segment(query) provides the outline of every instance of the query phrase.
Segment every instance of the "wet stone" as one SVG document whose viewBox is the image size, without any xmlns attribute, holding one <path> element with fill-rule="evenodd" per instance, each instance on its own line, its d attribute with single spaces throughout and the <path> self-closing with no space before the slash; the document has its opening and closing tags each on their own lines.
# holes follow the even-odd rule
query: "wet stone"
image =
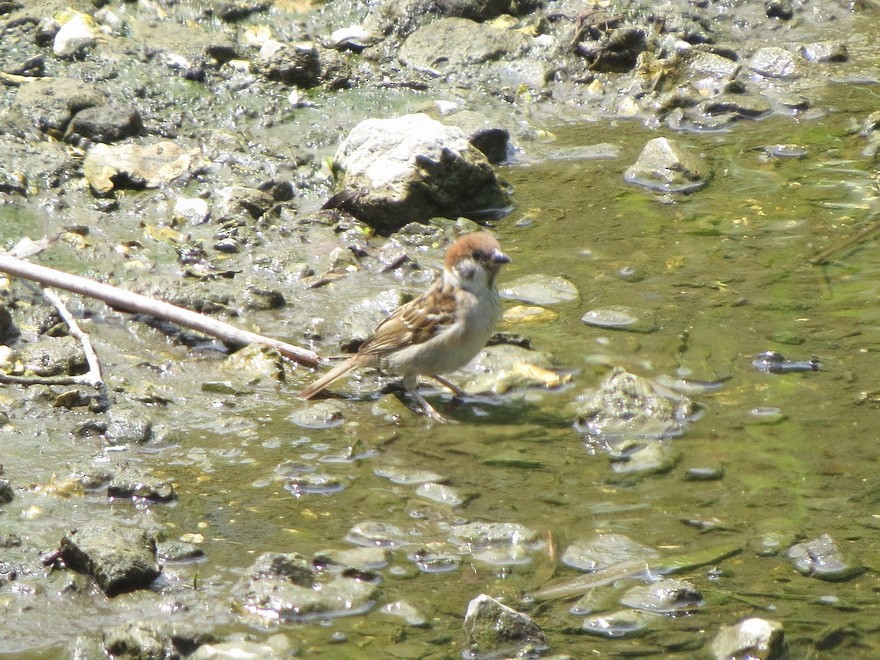
<svg viewBox="0 0 880 660">
<path fill-rule="evenodd" d="M 837 42 L 816 42 L 807 44 L 802 47 L 802 54 L 808 61 L 817 63 L 844 62 L 849 60 L 848 50 L 846 44 Z"/>
<path fill-rule="evenodd" d="M 412 114 L 399 117 L 365 120 L 355 126 L 338 148 L 334 158 L 341 176 L 339 184 L 345 191 L 333 197 L 333 207 L 344 210 L 381 232 L 390 233 L 413 221 L 423 221 L 436 216 L 453 217 L 494 212 L 507 207 L 510 202 L 508 193 L 502 186 L 490 164 L 479 150 L 472 146 L 461 129 L 444 125 L 423 114 Z"/>
<path fill-rule="evenodd" d="M 650 140 L 643 149 L 636 162 L 625 171 L 624 180 L 628 183 L 639 185 L 648 189 L 668 193 L 690 193 L 700 189 L 707 184 L 711 171 L 700 158 L 685 151 L 677 141 L 661 137 Z"/>
<path fill-rule="evenodd" d="M 433 472 L 421 470 L 411 470 L 394 467 L 382 467 L 374 470 L 374 475 L 388 479 L 393 483 L 401 485 L 416 485 L 431 482 L 440 483 L 446 480 L 440 475 Z"/>
<path fill-rule="evenodd" d="M 115 188 L 125 188 L 132 189 L 155 188 L 178 178 L 188 171 L 199 159 L 199 148 L 186 149 L 169 140 L 165 140 L 144 146 L 136 144 L 107 145 L 100 143 L 88 150 L 82 166 L 84 175 L 95 193 L 105 195 Z"/>
<path fill-rule="evenodd" d="M 714 481 L 721 480 L 724 476 L 725 471 L 723 467 L 692 467 L 687 469 L 683 478 L 687 481 Z"/>
<path fill-rule="evenodd" d="M 772 105 L 761 97 L 747 95 L 724 94 L 706 101 L 700 105 L 700 111 L 710 116 L 721 115 L 732 115 L 739 118 L 750 119 L 756 119 L 769 114 L 772 110 Z"/>
<path fill-rule="evenodd" d="M 651 313 L 643 311 L 637 313 L 627 306 L 618 305 L 609 307 L 590 310 L 582 316 L 581 321 L 587 325 L 603 328 L 648 333 L 656 331 L 658 327 L 656 320 Z"/>
<path fill-rule="evenodd" d="M 156 548 L 154 539 L 143 530 L 124 527 L 110 522 L 106 523 L 94 523 L 66 533 L 61 540 L 61 555 L 67 565 L 94 578 L 102 590 L 109 596 L 146 587 L 160 574 L 160 569 L 156 563 Z"/>
<path fill-rule="evenodd" d="M 300 496 L 306 494 L 321 494 L 325 495 L 340 492 L 345 488 L 345 484 L 340 477 L 327 474 L 312 473 L 294 476 L 289 478 L 284 488 L 296 496 Z"/>
<path fill-rule="evenodd" d="M 345 568 L 351 568 L 361 571 L 375 571 L 386 567 L 390 556 L 388 550 L 380 547 L 359 547 L 354 549 L 336 550 L 324 550 L 317 552 L 313 555 L 313 561 L 315 565 L 321 567 L 333 565 Z"/>
<path fill-rule="evenodd" d="M 205 553 L 198 545 L 178 540 L 171 540 L 157 543 L 157 558 L 164 563 L 170 562 L 179 563 L 185 563 L 197 561 L 205 558 Z"/>
<path fill-rule="evenodd" d="M 409 536 L 397 526 L 387 523 L 372 521 L 366 521 L 353 526 L 346 537 L 347 541 L 361 546 L 383 548 L 396 548 L 411 544 Z"/>
<path fill-rule="evenodd" d="M 236 381 L 250 386 L 266 379 L 277 382 L 284 382 L 285 376 L 283 359 L 275 350 L 251 344 L 233 353 L 224 360 L 220 367 L 222 371 L 233 375 Z"/>
<path fill-rule="evenodd" d="M 485 115 L 471 110 L 462 110 L 444 117 L 443 121 L 448 125 L 455 126 L 461 129 L 466 135 L 471 144 L 482 152 L 491 163 L 497 164 L 507 160 L 510 149 L 510 132 L 502 126 L 494 124 Z"/>
<path fill-rule="evenodd" d="M 74 115 L 83 109 L 105 103 L 107 99 L 96 88 L 79 80 L 64 78 L 53 78 L 49 80 L 37 80 L 21 87 L 17 91 L 10 111 L 17 122 L 34 127 L 60 140 L 68 124 Z"/>
<path fill-rule="evenodd" d="M 406 39 L 399 52 L 400 62 L 415 69 L 431 72 L 448 73 L 460 71 L 462 67 L 495 61 L 504 56 L 522 54 L 527 49 L 527 41 L 524 36 L 514 31 L 504 30 L 478 24 L 474 21 L 456 17 L 448 17 L 439 19 L 422 26 Z"/>
<path fill-rule="evenodd" d="M 718 633 L 711 643 L 711 654 L 717 660 L 726 660 L 730 658 L 753 658 L 757 660 L 777 660 L 785 655 L 784 634 L 782 623 L 776 621 L 754 617 L 743 620 L 734 625 L 721 626 Z"/>
<path fill-rule="evenodd" d="M 409 603 L 405 601 L 396 601 L 382 606 L 381 613 L 403 619 L 408 625 L 415 626 L 424 626 L 427 622 L 425 615 Z"/>
<path fill-rule="evenodd" d="M 464 622 L 467 652 L 473 655 L 490 657 L 527 657 L 529 653 L 536 654 L 546 648 L 544 633 L 529 617 L 482 593 L 469 603 Z"/>
<path fill-rule="evenodd" d="M 679 80 L 691 82 L 696 89 L 713 94 L 717 94 L 724 90 L 736 77 L 742 65 L 732 60 L 714 53 L 692 49 L 681 55 L 681 62 L 678 67 L 681 72 Z"/>
<path fill-rule="evenodd" d="M 237 605 L 243 610 L 265 621 L 297 621 L 318 618 L 361 614 L 371 607 L 378 587 L 374 582 L 337 575 L 318 575 L 304 558 L 296 554 L 264 553 L 251 568 L 248 576 L 239 582 L 233 590 Z"/>
<path fill-rule="evenodd" d="M 14 498 L 14 491 L 10 484 L 9 480 L 0 479 L 0 505 L 10 503 Z"/>
<path fill-rule="evenodd" d="M 297 426 L 308 429 L 328 429 L 337 427 L 343 424 L 345 420 L 342 411 L 342 406 L 338 401 L 323 401 L 311 402 L 300 409 L 293 412 L 288 416 L 288 420 Z"/>
<path fill-rule="evenodd" d="M 634 450 L 625 449 L 615 447 L 611 457 L 613 461 L 611 468 L 613 473 L 621 477 L 628 477 L 636 475 L 662 474 L 668 472 L 677 464 L 681 457 L 680 453 L 675 450 L 668 441 L 650 441 L 643 444 L 637 443 Z"/>
<path fill-rule="evenodd" d="M 826 533 L 814 539 L 794 545 L 788 550 L 788 556 L 795 568 L 804 575 L 828 581 L 846 581 L 861 574 L 865 571 L 865 567 L 850 564 L 846 561 L 834 540 Z"/>
<path fill-rule="evenodd" d="M 191 655 L 186 656 L 190 660 L 286 660 L 299 654 L 286 636 L 282 634 L 270 636 L 265 642 L 237 640 L 202 645 Z"/>
<path fill-rule="evenodd" d="M 607 442 L 622 438 L 662 438 L 680 434 L 693 411 L 690 401 L 686 398 L 656 385 L 651 380 L 634 375 L 617 368 L 601 383 L 597 391 L 582 405 L 577 427 L 584 433 Z"/>
<path fill-rule="evenodd" d="M 318 52 L 314 45 L 306 43 L 287 45 L 274 41 L 269 41 L 261 48 L 259 56 L 255 59 L 254 64 L 256 71 L 270 80 L 274 80 L 302 88 L 310 88 L 319 84 L 321 73 L 321 64 Z"/>
<path fill-rule="evenodd" d="M 466 500 L 456 489 L 441 484 L 428 482 L 420 484 L 415 492 L 416 495 L 440 504 L 444 504 L 452 507 L 456 507 L 462 504 Z"/>
<path fill-rule="evenodd" d="M 107 143 L 113 142 L 137 135 L 143 130 L 143 122 L 140 114 L 136 108 L 109 105 L 101 105 L 82 110 L 74 116 L 67 130 L 67 138 L 76 135 L 97 142 Z"/>
<path fill-rule="evenodd" d="M 216 209 L 215 214 L 221 217 L 235 217 L 243 215 L 257 220 L 275 205 L 275 200 L 271 195 L 258 189 L 238 186 L 228 186 L 217 191 Z"/>
<path fill-rule="evenodd" d="M 500 344 L 487 347 L 480 352 L 457 380 L 462 388 L 469 393 L 491 392 L 497 394 L 503 394 L 515 388 L 522 388 L 538 386 L 549 387 L 557 387 L 571 378 L 566 374 L 561 375 L 551 369 L 552 359 L 548 353 L 533 351 L 512 344 Z"/>
<path fill-rule="evenodd" d="M 603 614 L 585 619 L 582 625 L 583 632 L 594 635 L 614 639 L 640 636 L 664 620 L 663 615 L 647 611 L 627 609 Z"/>
<path fill-rule="evenodd" d="M 162 631 L 147 622 L 133 622 L 114 627 L 104 633 L 104 646 L 107 652 L 115 657 L 124 656 L 142 658 L 165 658 L 177 654 L 168 636 L 168 630 Z"/>
<path fill-rule="evenodd" d="M 108 496 L 114 498 L 132 498 L 160 502 L 170 502 L 177 498 L 172 481 L 157 478 L 147 474 L 137 474 L 129 471 L 125 471 L 114 477 L 108 485 L 107 490 Z"/>
<path fill-rule="evenodd" d="M 540 274 L 533 274 L 524 276 L 506 284 L 499 292 L 502 298 L 510 299 L 536 305 L 548 305 L 577 300 L 579 296 L 577 288 L 569 281 L 561 277 L 557 277 Z"/>
<path fill-rule="evenodd" d="M 539 534 L 535 531 L 516 523 L 474 522 L 453 526 L 450 530 L 449 542 L 456 544 L 464 544 L 478 546 L 502 544 L 514 544 L 535 541 Z"/>
<path fill-rule="evenodd" d="M 462 558 L 460 555 L 449 552 L 436 551 L 428 548 L 421 548 L 416 551 L 408 554 L 407 558 L 414 563 L 419 570 L 424 573 L 443 573 L 455 570 L 460 566 Z"/>
<path fill-rule="evenodd" d="M 748 67 L 753 71 L 764 77 L 784 79 L 791 79 L 798 76 L 798 67 L 795 55 L 781 47 L 765 47 L 757 50 L 748 62 Z"/>
<path fill-rule="evenodd" d="M 103 435 L 107 443 L 111 445 L 144 444 L 152 439 L 152 422 L 148 419 L 136 414 L 114 414 L 109 422 Z"/>
<path fill-rule="evenodd" d="M 806 146 L 795 144 L 773 144 L 764 148 L 766 155 L 773 158 L 792 159 L 800 159 L 809 156 L 809 151 Z"/>
<path fill-rule="evenodd" d="M 633 560 L 645 560 L 657 557 L 658 553 L 654 549 L 636 542 L 621 534 L 599 534 L 592 539 L 585 541 L 578 541 L 567 547 L 560 560 L 565 564 L 582 571 L 593 572 L 623 562 Z"/>
<path fill-rule="evenodd" d="M 41 377 L 47 377 L 65 375 L 74 375 L 82 373 L 86 370 L 86 362 L 81 347 L 75 338 L 68 336 L 59 338 L 44 338 L 33 344 L 28 345 L 20 351 L 19 358 L 26 372 Z"/>
<path fill-rule="evenodd" d="M 682 580 L 670 579 L 664 579 L 649 585 L 640 585 L 631 588 L 624 593 L 620 600 L 621 604 L 634 609 L 662 613 L 681 613 L 696 610 L 703 602 L 703 595 L 690 583 Z"/>
<path fill-rule="evenodd" d="M 775 351 L 766 351 L 759 354 L 752 363 L 755 368 L 759 371 L 767 373 L 776 374 L 810 371 L 818 371 L 822 365 L 818 358 L 813 357 L 808 360 L 789 360 L 779 353 Z"/>
<path fill-rule="evenodd" d="M 61 59 L 78 59 L 83 57 L 97 45 L 97 31 L 93 19 L 88 15 L 78 12 L 73 12 L 70 17 L 61 27 L 55 35 L 53 42 L 53 53 Z"/>
<path fill-rule="evenodd" d="M 196 225 L 201 224 L 207 221 L 210 214 L 210 210 L 207 202 L 203 199 L 196 197 L 197 198 L 178 197 L 175 201 L 173 212 L 174 217 Z"/>
</svg>

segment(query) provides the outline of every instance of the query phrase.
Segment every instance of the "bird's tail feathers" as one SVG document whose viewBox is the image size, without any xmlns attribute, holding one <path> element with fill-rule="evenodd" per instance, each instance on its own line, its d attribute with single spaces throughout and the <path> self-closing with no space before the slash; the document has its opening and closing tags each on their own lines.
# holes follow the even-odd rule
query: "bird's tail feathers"
<svg viewBox="0 0 880 660">
<path fill-rule="evenodd" d="M 298 393 L 297 398 L 308 400 L 323 390 L 333 382 L 358 367 L 359 365 L 355 358 L 350 358 L 332 369 L 308 387 Z"/>
</svg>

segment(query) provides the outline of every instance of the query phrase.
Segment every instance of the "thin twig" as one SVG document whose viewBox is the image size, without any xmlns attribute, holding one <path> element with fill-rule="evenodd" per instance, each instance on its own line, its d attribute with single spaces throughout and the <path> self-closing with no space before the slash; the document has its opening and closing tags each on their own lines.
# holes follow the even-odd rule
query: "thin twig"
<svg viewBox="0 0 880 660">
<path fill-rule="evenodd" d="M 103 388 L 104 382 L 101 373 L 100 364 L 91 342 L 89 335 L 81 330 L 75 319 L 59 296 L 49 288 L 43 288 L 44 297 L 51 302 L 69 329 L 70 334 L 80 342 L 88 367 L 88 372 L 75 378 L 98 389 Z"/>
<path fill-rule="evenodd" d="M 854 246 L 872 234 L 880 230 L 880 222 L 874 220 L 868 225 L 854 235 L 839 242 L 827 248 L 816 255 L 809 260 L 813 265 L 823 265 L 829 262 L 833 256 L 846 250 Z"/>
<path fill-rule="evenodd" d="M 76 376 L 41 377 L 39 376 L 20 376 L 0 374 L 0 384 L 17 384 L 29 386 L 32 385 L 74 385 L 81 384 L 82 380 Z"/>
<path fill-rule="evenodd" d="M 252 344 L 267 346 L 276 350 L 284 356 L 306 366 L 313 367 L 318 365 L 319 357 L 315 352 L 271 338 L 238 328 L 207 316 L 167 303 L 93 280 L 31 263 L 6 255 L 0 255 L 0 271 L 34 281 L 43 285 L 62 289 L 97 299 L 120 311 L 143 314 L 172 322 L 178 325 L 210 335 L 232 345 L 241 346 Z"/>
</svg>

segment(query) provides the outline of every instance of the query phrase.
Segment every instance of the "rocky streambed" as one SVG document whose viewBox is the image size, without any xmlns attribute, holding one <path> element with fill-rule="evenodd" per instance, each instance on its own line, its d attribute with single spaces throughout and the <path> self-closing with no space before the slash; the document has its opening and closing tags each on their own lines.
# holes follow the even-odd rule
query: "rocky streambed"
<svg viewBox="0 0 880 660">
<path fill-rule="evenodd" d="M 0 237 L 6 250 L 32 261 L 146 294 L 330 356 L 352 352 L 384 315 L 428 285 L 454 237 L 488 225 L 514 259 L 500 283 L 506 314 L 488 348 L 453 378 L 469 395 L 461 402 L 428 387 L 424 394 L 457 425 L 435 425 L 418 416 L 389 380 L 367 370 L 333 386 L 329 397 L 305 403 L 294 396 L 316 373 L 257 346 L 237 347 L 150 317 L 125 314 L 87 297 L 62 294 L 64 308 L 20 277 L 2 280 L 0 433 L 0 652 L 11 657 L 574 657 L 654 654 L 670 657 L 871 657 L 878 653 L 876 374 L 878 352 L 875 230 L 878 68 L 873 40 L 880 18 L 872 5 L 829 2 L 642 3 L 508 2 L 95 2 L 0 2 Z M 66 308 L 92 341 L 105 386 L 90 386 L 84 347 L 60 311 Z"/>
</svg>

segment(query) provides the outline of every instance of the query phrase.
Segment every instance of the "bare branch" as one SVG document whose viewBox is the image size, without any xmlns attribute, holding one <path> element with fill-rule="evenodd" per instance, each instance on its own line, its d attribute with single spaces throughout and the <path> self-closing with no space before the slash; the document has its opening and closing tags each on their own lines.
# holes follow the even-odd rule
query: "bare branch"
<svg viewBox="0 0 880 660">
<path fill-rule="evenodd" d="M 89 335 L 81 330 L 75 319 L 59 296 L 52 289 L 44 288 L 43 293 L 47 300 L 51 302 L 69 328 L 70 334 L 80 342 L 89 369 L 86 374 L 76 377 L 80 382 L 84 382 L 98 389 L 102 389 L 104 385 L 98 358 L 91 343 Z"/>
<path fill-rule="evenodd" d="M 100 282 L 31 263 L 6 255 L 0 255 L 0 271 L 34 281 L 43 285 L 62 289 L 100 300 L 117 310 L 133 313 L 146 314 L 215 337 L 229 344 L 240 346 L 251 344 L 264 345 L 279 351 L 283 355 L 305 366 L 316 367 L 320 357 L 313 351 L 255 333 L 240 329 L 210 317 L 167 303 Z"/>
</svg>

